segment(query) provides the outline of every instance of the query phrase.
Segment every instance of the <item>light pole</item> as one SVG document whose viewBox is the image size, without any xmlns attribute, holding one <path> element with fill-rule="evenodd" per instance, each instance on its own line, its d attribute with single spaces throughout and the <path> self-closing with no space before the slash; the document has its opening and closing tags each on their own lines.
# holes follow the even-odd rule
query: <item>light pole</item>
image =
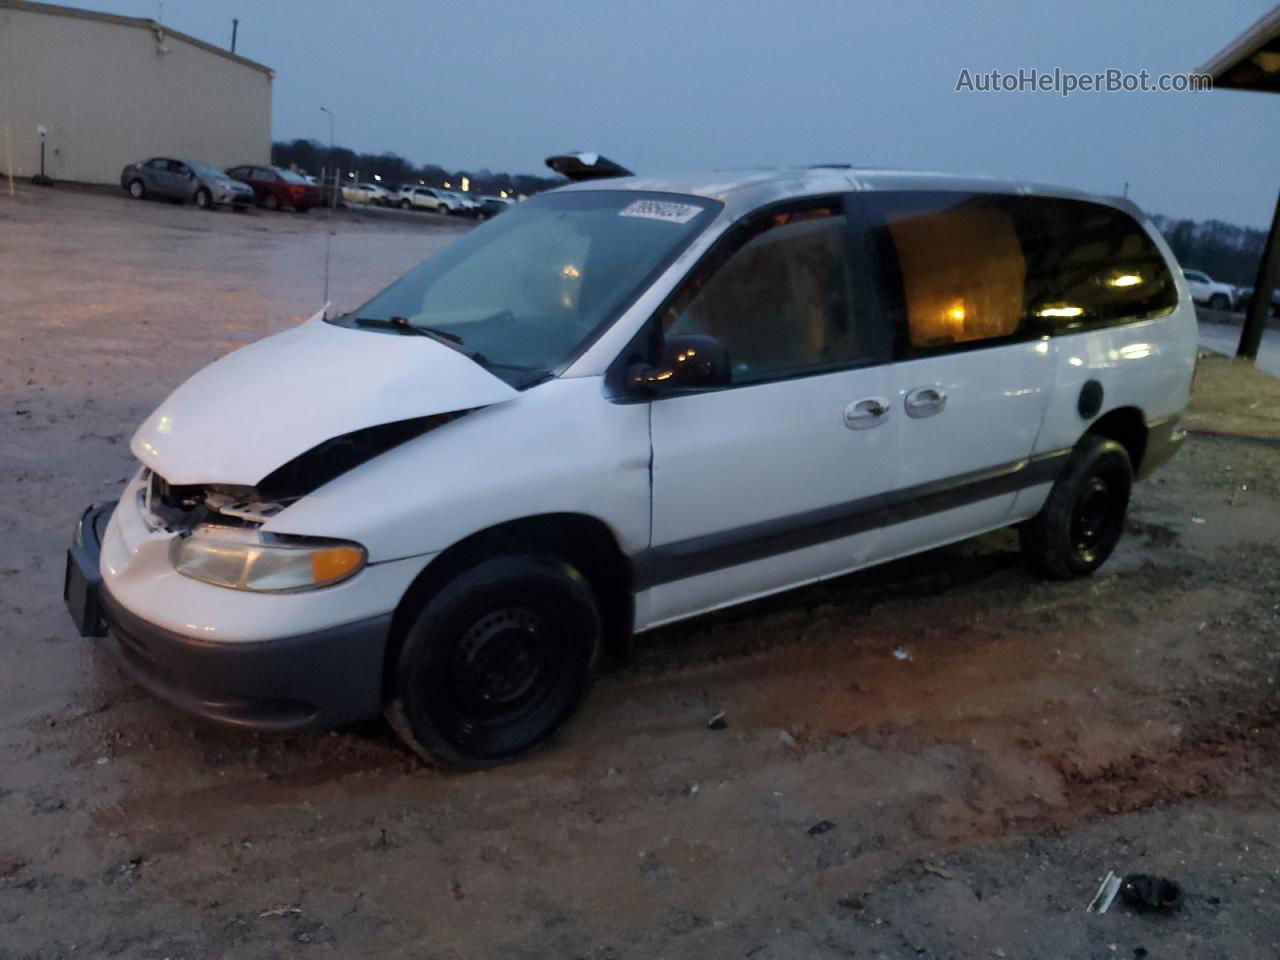
<svg viewBox="0 0 1280 960">
<path fill-rule="evenodd" d="M 333 179 L 327 217 L 329 222 L 326 232 L 326 242 L 324 272 L 324 307 L 326 311 L 329 304 L 329 276 L 331 241 L 333 232 L 332 221 L 333 210 L 336 205 L 336 196 L 338 188 L 338 175 L 333 163 L 335 118 L 333 112 L 326 107 L 321 106 L 320 110 L 328 115 L 330 129 L 328 166 Z"/>
<path fill-rule="evenodd" d="M 330 134 L 329 141 L 328 164 L 333 174 L 336 194 L 337 174 L 333 167 L 335 116 L 332 111 L 327 107 L 321 106 L 320 110 L 328 115 L 329 119 Z M 331 201 L 330 206 L 333 207 L 336 196 L 331 196 Z"/>
</svg>

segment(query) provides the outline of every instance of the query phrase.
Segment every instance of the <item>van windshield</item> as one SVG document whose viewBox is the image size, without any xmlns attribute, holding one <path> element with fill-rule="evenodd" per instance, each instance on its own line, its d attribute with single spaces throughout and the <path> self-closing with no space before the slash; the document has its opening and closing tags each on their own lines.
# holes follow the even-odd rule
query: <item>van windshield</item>
<svg viewBox="0 0 1280 960">
<path fill-rule="evenodd" d="M 459 238 L 352 313 L 335 318 L 334 324 L 368 328 L 373 334 L 428 332 L 453 344 L 517 388 L 545 379 L 580 352 L 714 219 L 720 203 L 684 195 L 604 190 L 543 194 L 515 207 Z"/>
</svg>

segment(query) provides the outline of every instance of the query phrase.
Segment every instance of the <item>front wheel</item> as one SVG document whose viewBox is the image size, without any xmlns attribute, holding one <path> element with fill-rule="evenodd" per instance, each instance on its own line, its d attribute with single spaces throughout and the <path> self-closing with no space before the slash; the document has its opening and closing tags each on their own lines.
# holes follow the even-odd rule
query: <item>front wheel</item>
<svg viewBox="0 0 1280 960">
<path fill-rule="evenodd" d="M 429 762 L 451 767 L 476 769 L 501 763 L 548 739 L 581 703 L 588 690 L 602 630 L 600 612 L 591 588 L 578 570 L 556 557 L 530 554 L 494 557 L 470 568 L 426 599 L 408 628 L 395 660 L 387 709 L 388 720 L 403 740 Z"/>
<path fill-rule="evenodd" d="M 1073 450 L 1063 473 L 1055 483 L 1040 513 L 1019 528 L 1022 550 L 1034 568 L 1047 578 L 1063 580 L 1087 576 L 1103 564 L 1113 551 L 1122 533 L 1133 479 L 1133 468 L 1126 449 L 1116 441 L 1097 435 L 1086 435 Z"/>
<path fill-rule="evenodd" d="M 208 190 L 204 188 L 197 189 L 194 199 L 197 207 L 203 210 L 207 210 L 212 208 L 212 199 Z"/>
<path fill-rule="evenodd" d="M 267 194 L 264 203 L 265 207 L 269 210 L 276 211 L 279 207 L 279 202 L 277 197 L 273 194 Z"/>
<path fill-rule="evenodd" d="M 144 198 L 146 193 L 144 183 L 139 179 L 133 179 L 128 186 L 128 191 L 131 197 L 135 199 L 140 200 Z"/>
</svg>

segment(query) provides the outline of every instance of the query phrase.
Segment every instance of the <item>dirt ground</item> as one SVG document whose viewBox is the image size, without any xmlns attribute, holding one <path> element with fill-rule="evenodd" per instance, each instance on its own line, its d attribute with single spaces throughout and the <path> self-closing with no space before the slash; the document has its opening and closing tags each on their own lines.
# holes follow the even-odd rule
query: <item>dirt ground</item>
<svg viewBox="0 0 1280 960">
<path fill-rule="evenodd" d="M 93 642 L 77 637 L 60 603 L 63 551 L 81 508 L 111 495 L 131 470 L 131 430 L 174 385 L 223 352 L 279 329 L 320 307 L 326 225 L 323 215 L 203 214 L 188 208 L 28 189 L 0 198 L 0 882 L 0 958 L 610 958 L 1274 958 L 1280 954 L 1280 699 L 1280 382 L 1225 361 L 1201 361 L 1192 420 L 1197 432 L 1172 464 L 1137 489 L 1126 540 L 1092 580 L 1050 585 L 1026 573 L 1006 532 L 643 636 L 631 662 L 607 665 L 585 709 L 550 747 L 496 772 L 458 776 L 421 768 L 380 725 L 332 733 L 263 736 L 214 727 L 164 706 L 131 684 Z M 448 230 L 344 217 L 333 239 L 332 301 L 349 308 L 450 239 Z M 1172 916 L 1084 910 L 1106 870 L 1163 874 L 1185 886 L 1185 906 Z M 721 710 L 728 728 L 707 728 Z"/>
</svg>

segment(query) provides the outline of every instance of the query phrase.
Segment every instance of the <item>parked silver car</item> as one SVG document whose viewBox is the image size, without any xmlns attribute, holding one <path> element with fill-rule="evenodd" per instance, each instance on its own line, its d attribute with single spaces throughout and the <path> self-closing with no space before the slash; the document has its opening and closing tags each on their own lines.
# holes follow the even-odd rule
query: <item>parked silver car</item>
<svg viewBox="0 0 1280 960">
<path fill-rule="evenodd" d="M 242 210 L 254 202 L 254 192 L 249 185 L 230 177 L 222 171 L 208 163 L 160 157 L 153 158 L 126 166 L 121 172 L 121 185 L 136 199 L 152 198 L 194 202 L 201 209 L 210 209 L 217 205 L 229 205 Z"/>
</svg>

